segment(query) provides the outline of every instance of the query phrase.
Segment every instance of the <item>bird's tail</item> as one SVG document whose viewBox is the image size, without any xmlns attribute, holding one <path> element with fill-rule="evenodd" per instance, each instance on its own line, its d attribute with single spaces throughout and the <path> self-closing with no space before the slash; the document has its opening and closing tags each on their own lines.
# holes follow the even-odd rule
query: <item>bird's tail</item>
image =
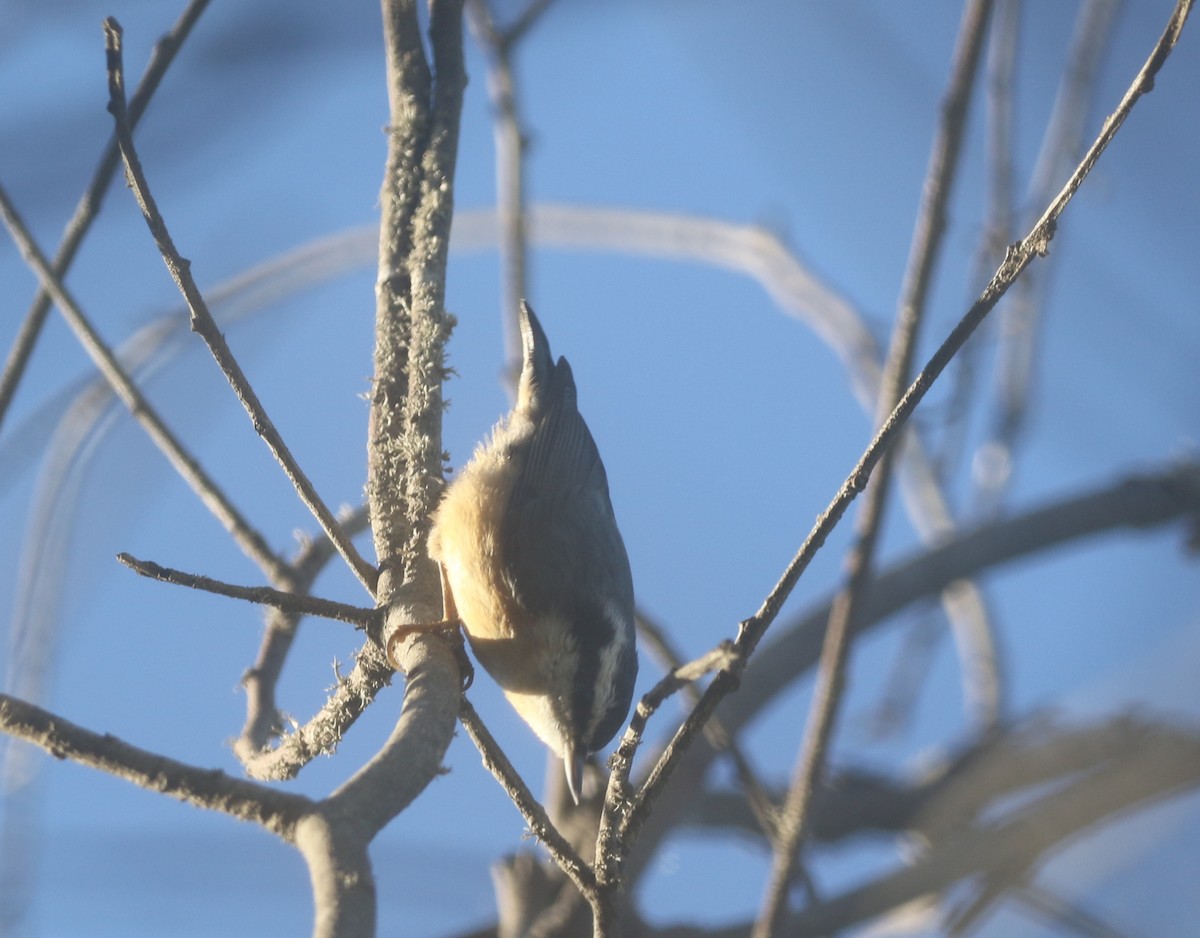
<svg viewBox="0 0 1200 938">
<path fill-rule="evenodd" d="M 518 394 L 518 407 L 536 406 L 542 393 L 548 386 L 554 371 L 554 365 L 548 339 L 539 321 L 527 302 L 522 301 L 519 320 L 522 339 L 523 362 Z"/>
</svg>

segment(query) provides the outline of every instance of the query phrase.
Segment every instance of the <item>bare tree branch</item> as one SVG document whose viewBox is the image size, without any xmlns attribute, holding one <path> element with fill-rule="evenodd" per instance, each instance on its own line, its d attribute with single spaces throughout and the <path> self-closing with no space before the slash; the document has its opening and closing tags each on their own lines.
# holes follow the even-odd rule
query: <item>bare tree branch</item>
<svg viewBox="0 0 1200 938">
<path fill-rule="evenodd" d="M 887 451 L 881 459 L 867 492 L 847 561 L 847 583 L 832 605 L 810 710 L 793 777 L 779 819 L 779 834 L 763 901 L 752 938 L 768 938 L 778 932 L 806 829 L 809 804 L 824 766 L 842 698 L 855 618 L 872 580 L 875 553 L 889 497 L 894 450 Z M 879 412 L 883 415 L 896 406 L 907 384 L 927 296 L 945 229 L 946 208 L 956 176 L 968 109 L 993 0 L 971 0 L 964 12 L 941 110 L 942 117 L 928 167 L 912 245 L 880 391 Z"/>
<path fill-rule="evenodd" d="M 69 222 L 51 268 L 60 281 L 71 266 L 78 248 L 98 213 L 120 159 L 115 135 L 107 144 L 88 186 Z M 167 70 L 210 0 L 191 0 L 175 24 L 155 45 L 144 73 L 129 103 L 129 123 L 135 128 Z M 41 286 L 19 329 L 0 376 L 0 427 L 3 422 L 15 391 L 41 332 L 41 328 L 52 305 L 52 296 Z"/>
<path fill-rule="evenodd" d="M 921 860 L 788 918 L 786 925 L 789 935 L 820 936 L 869 920 L 920 895 L 939 892 L 969 875 L 1032 867 L 1072 838 L 1126 810 L 1196 787 L 1200 779 L 1200 741 L 1194 733 L 1130 718 L 1075 733 L 1048 734 L 1031 742 L 1013 738 L 1013 746 L 998 746 L 949 784 L 952 788 L 972 790 L 983 779 L 993 783 L 1020 770 L 1029 779 L 1045 779 L 1047 759 L 1060 761 L 1063 753 L 1082 758 L 1076 762 L 1085 774 L 1075 776 L 1070 784 L 1053 786 L 1048 793 L 1027 801 L 1000 817 L 965 825 L 961 813 L 945 814 L 937 824 L 943 833 Z M 991 800 L 976 788 L 969 799 L 978 809 Z M 930 806 L 941 810 L 943 799 L 931 799 Z"/>
<path fill-rule="evenodd" d="M 1192 4 L 1190 0 L 1179 0 L 1165 31 L 1113 114 L 1105 121 L 1102 130 L 1062 190 L 1022 241 L 1010 247 L 1004 262 L 980 296 L 918 374 L 817 522 L 778 582 L 753 616 L 739 624 L 736 645 L 742 662 L 752 654 L 797 581 L 856 496 L 865 487 L 871 471 L 902 430 L 909 417 L 947 364 L 1034 257 L 1046 255 L 1059 216 L 1124 122 L 1139 98 L 1153 87 L 1153 81 L 1175 45 Z M 719 703 L 740 685 L 741 671 L 735 668 L 718 673 L 698 704 L 679 727 L 632 802 L 622 823 L 621 840 L 627 850 L 684 754 Z"/>
<path fill-rule="evenodd" d="M 249 524 L 191 454 L 187 452 L 134 383 L 59 279 L 55 275 L 18 215 L 6 192 L 0 187 L 0 213 L 23 257 L 36 273 L 99 370 L 134 417 L 204 504 L 225 528 L 238 546 L 276 583 L 288 575 L 286 565 L 271 550 L 262 535 Z"/>
<path fill-rule="evenodd" d="M 259 780 L 283 781 L 292 779 L 316 756 L 333 754 L 343 737 L 384 687 L 389 686 L 394 673 L 383 652 L 374 642 L 367 642 L 356 652 L 354 665 L 348 675 L 339 678 L 334 689 L 319 711 L 301 726 L 295 727 L 274 746 L 254 753 L 238 751 L 248 775 Z"/>
<path fill-rule="evenodd" d="M 465 699 L 460 703 L 460 720 L 482 757 L 485 768 L 496 778 L 522 814 L 531 832 L 547 849 L 556 864 L 585 896 L 594 896 L 596 886 L 593 871 L 557 829 L 477 714 L 470 702 Z"/>
<path fill-rule="evenodd" d="M 381 571 L 419 591 L 422 603 L 440 607 L 440 580 L 424 549 L 430 515 L 441 493 L 441 385 L 444 374 L 444 345 L 453 321 L 444 308 L 444 281 L 449 238 L 459 115 L 465 78 L 462 62 L 461 0 L 443 0 L 432 5 L 433 70 L 427 62 L 420 40 L 414 0 L 384 0 L 385 37 L 388 47 L 389 98 L 393 123 L 389 130 L 389 153 L 381 199 L 382 211 L 376 321 L 375 375 L 372 392 L 367 495 Z"/>
<path fill-rule="evenodd" d="M 705 727 L 705 734 L 713 748 L 726 753 L 733 767 L 747 803 L 757 822 L 759 829 L 769 843 L 775 841 L 777 827 L 776 810 L 768 791 L 751 764 L 749 757 L 721 721 L 715 714 Z M 658 659 L 666 670 L 674 671 L 683 665 L 683 660 L 664 630 L 640 608 L 637 612 L 637 626 L 643 649 Z M 692 706 L 698 702 L 700 694 L 694 683 L 688 683 L 680 690 Z"/>
<path fill-rule="evenodd" d="M 380 569 L 376 602 L 387 614 L 381 646 L 391 649 L 391 637 L 410 624 L 440 620 L 440 580 L 425 551 L 430 515 L 441 491 L 443 346 L 451 324 L 443 306 L 459 121 L 464 85 L 461 0 L 433 0 L 430 5 L 431 70 L 421 44 L 415 0 L 382 0 L 391 126 L 382 202 L 374 375 L 370 415 L 367 497 Z M 448 640 L 415 630 L 394 652 L 407 677 L 403 708 L 394 731 L 375 757 L 322 804 L 321 822 L 300 829 L 296 838 L 313 878 L 317 937 L 360 938 L 375 934 L 375 889 L 367 847 L 372 837 L 409 804 L 437 776 L 455 726 L 460 695 L 458 662 Z M 382 654 L 373 642 L 361 651 L 358 664 Z"/>
<path fill-rule="evenodd" d="M 713 673 L 730 674 L 745 669 L 736 643 L 726 641 L 699 658 L 673 669 L 639 700 L 629 723 L 610 761 L 611 770 L 597 837 L 596 866 L 597 891 L 591 897 L 595 919 L 595 935 L 599 938 L 619 931 L 621 894 L 623 883 L 623 862 L 628 846 L 627 833 L 631 810 L 641 792 L 633 792 L 629 782 L 634 757 L 642 741 L 648 721 L 667 699 L 689 683 Z"/>
<path fill-rule="evenodd" d="M 1035 369 L 1040 333 L 1041 309 L 1055 265 L 1051 263 L 1025 280 L 1007 300 L 1000 314 L 998 355 L 995 367 L 996 408 L 985 440 L 976 448 L 976 463 L 984 468 L 975 474 L 974 509 L 982 514 L 997 511 L 1012 483 L 1019 441 L 1026 423 L 1029 403 L 1037 383 Z M 1107 47 L 1119 0 L 1090 0 L 1080 6 L 1064 69 L 1024 202 L 1035 207 L 1045 203 L 1078 156 L 1095 86 L 1095 78 Z"/>
<path fill-rule="evenodd" d="M 273 609 L 268 616 L 261 645 L 255 661 L 243 677 L 242 684 L 246 691 L 247 705 L 246 720 L 240 735 L 234 744 L 234 750 L 244 765 L 261 755 L 271 739 L 281 732 L 281 721 L 275 702 L 276 687 L 299 625 L 299 615 Z M 298 594 L 307 593 L 318 575 L 336 552 L 328 538 L 321 537 L 307 541 L 290 563 L 294 572 L 293 589 Z M 366 509 L 360 508 L 339 520 L 347 533 L 353 536 L 366 527 Z"/>
<path fill-rule="evenodd" d="M 1078 539 L 1125 527 L 1143 528 L 1200 516 L 1200 465 L 1188 463 L 1157 475 L 1139 476 L 970 531 L 879 574 L 854 626 L 860 631 L 875 627 L 914 601 L 938 592 L 957 579 L 974 577 L 995 566 Z M 719 712 L 729 730 L 740 732 L 781 690 L 815 665 L 820 655 L 831 604 L 825 603 L 789 622 L 749 665 L 739 692 L 729 697 Z M 659 804 L 629 864 L 635 880 L 658 844 L 686 807 L 682 799 L 674 798 Z M 682 777 L 689 780 L 702 779 L 718 753 L 707 745 L 692 746 L 680 767 Z"/>
<path fill-rule="evenodd" d="M 278 791 L 253 782 L 232 778 L 218 770 L 201 769 L 130 745 L 110 735 L 91 732 L 41 708 L 0 693 L 0 730 L 38 746 L 59 759 L 67 759 L 121 778 L 143 788 L 162 793 L 191 804 L 257 823 L 287 841 L 292 840 L 299 821 L 314 805 L 307 797 Z"/>
<path fill-rule="evenodd" d="M 265 586 L 246 587 L 226 583 L 209 577 L 162 566 L 153 562 L 140 560 L 127 553 L 119 553 L 116 559 L 143 577 L 276 608 L 292 614 L 307 614 L 352 624 L 365 630 L 379 624 L 382 617 L 380 610 L 362 608 L 298 593 L 282 591 Z"/>
<path fill-rule="evenodd" d="M 330 510 L 324 503 L 284 442 L 237 362 L 192 277 L 189 262 L 178 253 L 150 191 L 135 150 L 125 101 L 121 26 L 110 16 L 105 22 L 110 97 L 109 110 L 112 114 L 128 180 L 169 272 L 183 296 L 191 314 L 191 328 L 204 340 L 248 415 L 257 434 L 263 439 L 301 498 L 368 592 L 374 597 L 378 573 L 363 559 Z"/>
</svg>

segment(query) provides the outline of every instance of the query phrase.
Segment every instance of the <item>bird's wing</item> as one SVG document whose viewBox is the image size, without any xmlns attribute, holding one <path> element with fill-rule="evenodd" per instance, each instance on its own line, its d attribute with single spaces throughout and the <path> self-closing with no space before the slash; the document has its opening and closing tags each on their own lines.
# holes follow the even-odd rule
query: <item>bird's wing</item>
<svg viewBox="0 0 1200 938">
<path fill-rule="evenodd" d="M 566 359 L 559 359 L 543 398 L 540 415 L 512 493 L 502 551 L 518 601 L 535 613 L 552 611 L 565 615 L 576 614 L 581 582 L 600 581 L 621 601 L 632 603 L 632 585 L 626 552 L 617 527 L 609 496 L 606 474 L 596 445 L 577 407 L 574 379 Z"/>
<path fill-rule="evenodd" d="M 552 498 L 575 495 L 590 488 L 600 489 L 607 495 L 607 478 L 599 453 L 588 428 L 577 408 L 576 390 L 571 369 L 565 358 L 560 357 L 542 397 L 540 414 L 517 483 L 517 490 L 524 490 L 525 496 Z"/>
</svg>

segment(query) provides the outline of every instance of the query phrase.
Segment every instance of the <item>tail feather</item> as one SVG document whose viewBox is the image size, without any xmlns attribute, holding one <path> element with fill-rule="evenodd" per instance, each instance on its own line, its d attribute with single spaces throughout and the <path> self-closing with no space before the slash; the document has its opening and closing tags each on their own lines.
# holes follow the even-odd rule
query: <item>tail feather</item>
<svg viewBox="0 0 1200 938">
<path fill-rule="evenodd" d="M 548 387 L 554 371 L 554 365 L 549 342 L 541 325 L 528 303 L 522 300 L 519 320 L 522 339 L 523 363 L 518 394 L 518 407 L 536 406 L 543 391 Z"/>
</svg>

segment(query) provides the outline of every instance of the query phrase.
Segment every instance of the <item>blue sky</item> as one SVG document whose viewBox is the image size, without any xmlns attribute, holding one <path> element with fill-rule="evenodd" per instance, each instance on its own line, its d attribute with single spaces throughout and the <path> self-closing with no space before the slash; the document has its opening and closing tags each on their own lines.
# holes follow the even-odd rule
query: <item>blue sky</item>
<svg viewBox="0 0 1200 938">
<path fill-rule="evenodd" d="M 558 2 L 519 51 L 519 78 L 532 142 L 528 169 L 531 200 L 693 215 L 766 226 L 857 309 L 880 342 L 888 335 L 959 15 L 949 3 Z M 747 277 L 711 266 L 619 252 L 534 246 L 530 292 L 556 353 L 571 358 L 583 410 L 604 455 L 641 605 L 665 622 L 687 653 L 704 652 L 753 612 L 869 440 L 870 428 L 830 348 Z M 1196 455 L 1200 395 L 1197 267 L 1200 44 L 1196 23 L 1072 205 L 1055 240 L 1033 406 L 1008 503 L 1012 511 Z M 375 222 L 387 117 L 377 9 L 276 2 L 213 5 L 161 89 L 137 137 L 148 177 L 174 236 L 202 285 L 214 285 L 301 244 Z M 62 570 L 43 703 L 72 720 L 197 764 L 239 771 L 228 744 L 244 718 L 238 680 L 258 648 L 257 612 L 139 579 L 111 559 L 119 551 L 242 583 L 258 576 L 128 420 L 119 417 L 90 456 L 55 567 Z M 298 857 L 266 835 L 69 765 L 43 765 L 30 935 L 297 934 L 310 923 L 307 876 Z M 983 584 L 1003 638 L 1014 716 L 1045 708 L 1094 717 L 1137 705 L 1197 717 L 1200 584 L 1177 527 L 1077 544 L 991 574 Z M 109 133 L 100 22 L 108 14 L 123 22 L 131 77 L 179 10 L 163 2 L 8 2 L 0 52 L 0 177 L 45 249 L 53 248 Z M 360 251 L 344 276 L 301 290 L 229 329 L 229 338 L 275 421 L 330 504 L 357 503 L 362 492 L 373 307 L 371 255 Z M 407 918 L 414 934 L 452 934 L 493 914 L 488 864 L 521 843 L 522 822 L 461 737 L 446 758 L 452 771 L 386 831 L 374 849 L 384 925 Z M 1172 936 L 1194 915 L 1200 817 L 1194 795 L 1081 844 L 1082 857 L 1123 852 L 1138 862 L 1113 872 L 1067 854 L 1045 874 L 1131 928 Z M 198 343 L 185 346 L 149 383 L 151 396 L 281 551 L 313 527 Z M 53 316 L 0 439 L 0 615 L 18 602 L 19 561 L 40 464 L 66 393 L 91 376 L 86 357 Z M 495 251 L 476 246 L 453 257 L 447 303 L 460 321 L 451 342 L 445 443 L 458 466 L 508 403 L 498 378 L 503 359 Z M 966 732 L 955 654 L 943 638 L 909 732 L 879 742 L 865 728 L 915 611 L 859 646 L 837 756 L 887 767 L 910 766 Z M 68 282 L 114 344 L 176 305 L 176 295 L 129 194 L 117 184 Z M 766 859 L 748 844 L 683 838 L 664 849 L 643 894 L 653 919 L 735 920 L 757 907 Z M 1023 193 L 1058 79 L 1076 5 L 1034 3 L 1025 14 L 1018 69 L 1015 174 Z M 919 358 L 938 343 L 978 291 L 971 267 L 983 209 L 983 134 L 976 110 Z M 1138 0 L 1122 7 L 1084 135 L 1090 140 L 1159 35 L 1171 4 Z M 303 629 L 279 695 L 287 711 L 305 720 L 357 643 L 347 626 L 314 621 Z M 455 196 L 460 211 L 484 210 L 494 201 L 493 148 L 481 58 L 472 44 Z M 379 746 L 400 703 L 394 688 L 359 722 L 336 756 L 310 765 L 296 786 L 315 795 L 334 787 Z M 750 732 L 764 773 L 788 772 L 810 687 L 806 682 Z M 472 699 L 531 782 L 543 775 L 541 748 L 484 678 Z M 7 347 L 35 284 L 8 241 L 0 243 L 0 343 Z M 800 612 L 837 584 L 848 529 L 841 529 L 798 587 L 787 612 Z M 885 855 L 852 847 L 830 857 L 830 884 L 859 879 Z M 917 546 L 910 523 L 894 508 L 881 554 L 886 564 Z M 334 569 L 319 583 L 322 595 L 364 602 L 351 576 Z M 1039 935 L 1027 918 L 993 919 L 982 934 Z M 937 389 L 917 419 L 936 429 L 948 397 Z M 979 359 L 989 391 L 996 331 L 987 329 Z M 700 888 L 717 870 L 726 892 Z"/>
</svg>

